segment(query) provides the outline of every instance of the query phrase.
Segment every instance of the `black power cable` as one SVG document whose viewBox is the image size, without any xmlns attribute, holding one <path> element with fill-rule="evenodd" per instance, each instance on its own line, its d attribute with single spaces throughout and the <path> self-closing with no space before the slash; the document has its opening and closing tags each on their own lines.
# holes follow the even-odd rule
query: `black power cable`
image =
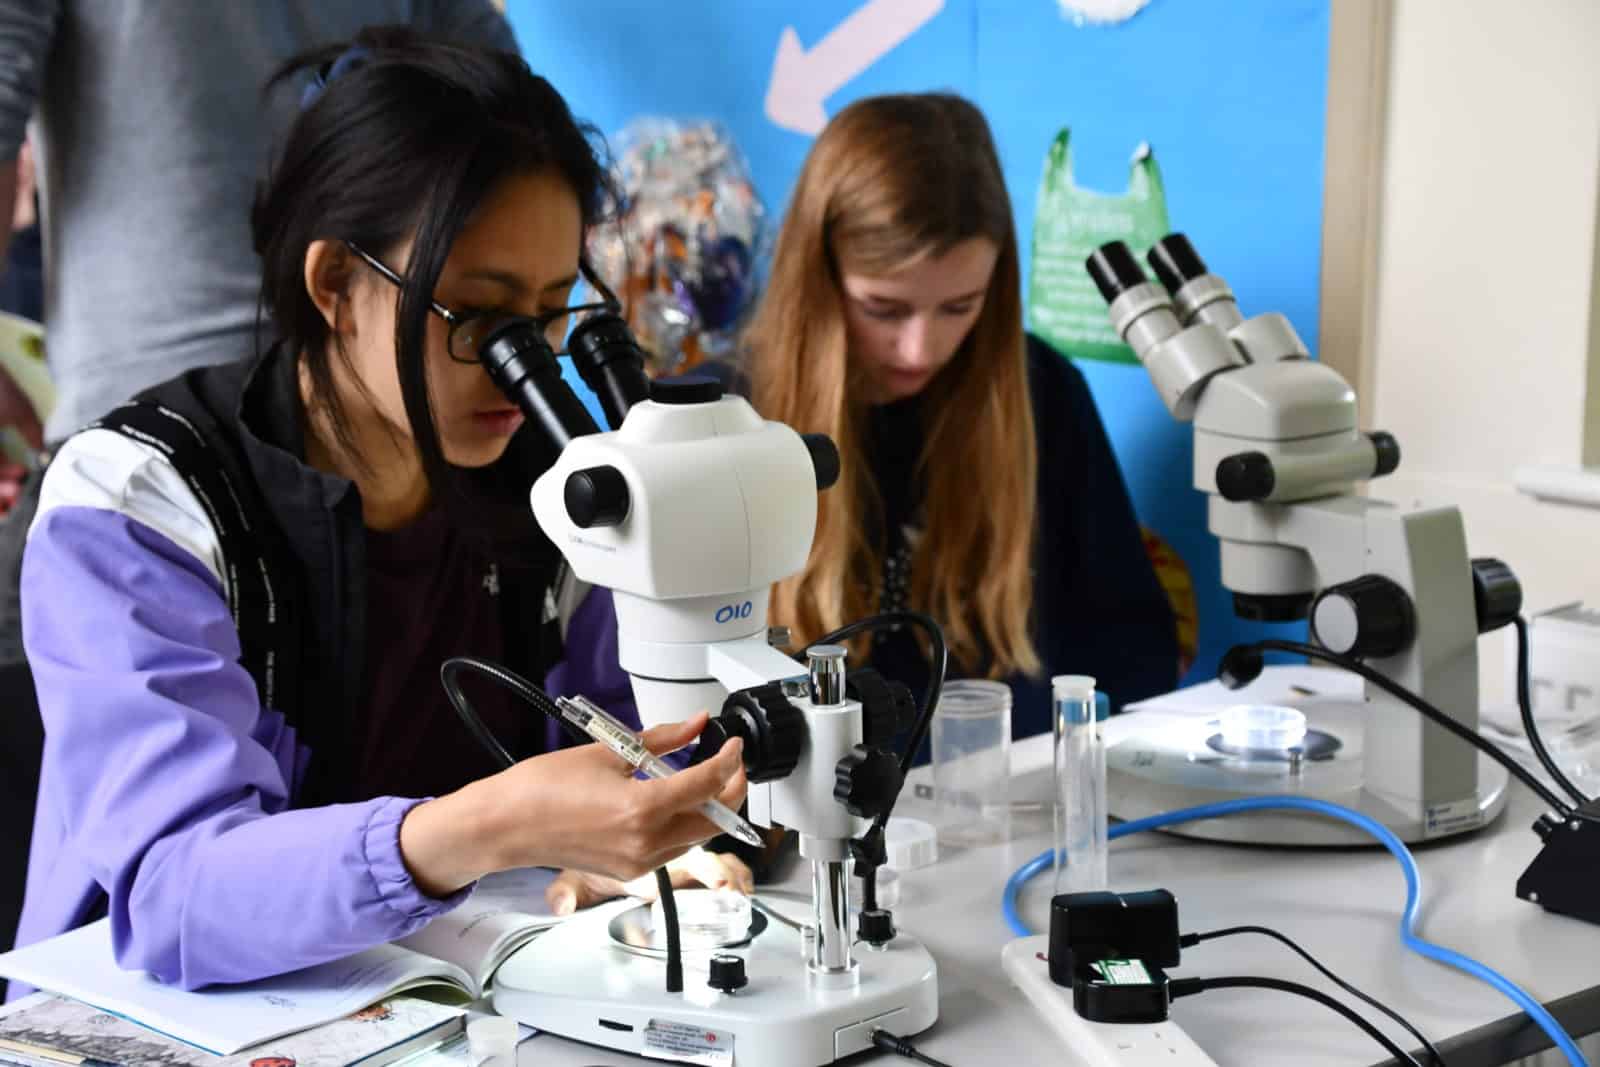
<svg viewBox="0 0 1600 1067">
<path fill-rule="evenodd" d="M 880 1029 L 873 1029 L 871 1036 L 873 1045 L 878 1048 L 916 1061 L 932 1067 L 951 1067 L 951 1065 L 920 1052 L 907 1040 Z"/>
<path fill-rule="evenodd" d="M 905 751 L 900 757 L 901 787 L 918 750 L 926 737 L 941 694 L 948 665 L 948 652 L 942 628 L 929 614 L 911 611 L 892 611 L 871 615 L 836 630 L 819 639 L 816 644 L 841 643 L 862 632 L 907 624 L 915 625 L 926 633 L 930 641 L 931 661 L 929 682 Z M 873 843 L 871 851 L 876 851 L 899 794 L 899 790 L 871 824 L 862 841 Z M 876 864 L 861 870 L 864 890 L 863 910 L 876 910 Z"/>
<path fill-rule="evenodd" d="M 1518 647 L 1517 662 L 1517 697 L 1524 731 L 1531 748 L 1540 763 L 1555 782 L 1580 805 L 1587 804 L 1590 800 L 1565 774 L 1545 746 L 1532 712 L 1529 662 L 1530 652 L 1530 641 L 1527 621 L 1519 615 L 1514 621 L 1517 632 Z"/>
<path fill-rule="evenodd" d="M 1250 976 L 1229 976 L 1218 978 L 1192 978 L 1172 979 L 1168 988 L 1172 999 L 1216 989 L 1235 988 L 1265 989 L 1294 994 L 1313 1000 L 1336 1012 L 1357 1026 L 1389 1053 L 1397 1062 L 1415 1067 L 1422 1067 L 1416 1060 L 1369 1022 L 1343 1003 L 1313 988 L 1296 983 L 1271 978 Z"/>
<path fill-rule="evenodd" d="M 1257 934 L 1275 939 L 1289 948 L 1336 985 L 1391 1018 L 1421 1044 L 1437 1067 L 1445 1067 L 1445 1060 L 1436 1047 L 1408 1021 L 1393 1010 L 1336 975 L 1307 951 L 1286 935 L 1267 927 L 1252 925 L 1243 925 L 1210 931 L 1183 935 L 1179 940 L 1179 948 L 1187 948 L 1205 941 L 1241 934 Z"/>
<path fill-rule="evenodd" d="M 481 720 L 460 688 L 455 676 L 465 669 L 485 677 L 518 696 L 537 710 L 559 723 L 584 742 L 592 740 L 573 728 L 561 714 L 558 706 L 544 691 L 514 672 L 500 665 L 471 657 L 451 657 L 440 668 L 440 679 L 449 701 L 469 731 L 503 767 L 509 768 L 517 762 Z M 673 887 L 668 869 L 664 865 L 654 870 L 666 926 L 667 948 L 666 988 L 669 993 L 681 992 L 683 988 L 683 969 L 679 927 Z"/>
<path fill-rule="evenodd" d="M 1418 711 L 1431 721 L 1483 752 L 1499 763 L 1562 817 L 1598 818 L 1581 811 L 1574 811 L 1561 797 L 1515 760 L 1491 742 L 1463 726 L 1432 705 L 1361 661 L 1308 643 L 1279 639 L 1264 639 L 1247 645 L 1235 646 L 1224 658 L 1224 662 L 1236 653 L 1266 650 L 1282 651 L 1328 662 L 1358 675 Z"/>
</svg>

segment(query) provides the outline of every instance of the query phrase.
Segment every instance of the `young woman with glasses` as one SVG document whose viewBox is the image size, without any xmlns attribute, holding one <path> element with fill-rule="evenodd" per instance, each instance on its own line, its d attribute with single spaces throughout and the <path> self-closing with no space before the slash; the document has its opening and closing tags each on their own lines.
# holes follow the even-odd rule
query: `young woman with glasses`
<svg viewBox="0 0 1600 1067">
<path fill-rule="evenodd" d="M 523 760 L 501 772 L 456 719 L 437 680 L 440 662 L 459 653 L 522 664 L 550 688 L 623 702 L 627 687 L 607 638 L 610 601 L 564 583 L 558 555 L 528 514 L 527 488 L 548 462 L 475 357 L 483 330 L 510 317 L 532 317 L 558 349 L 576 309 L 570 304 L 605 175 L 588 135 L 556 92 L 515 56 L 448 45 L 396 29 L 368 29 L 356 42 L 297 60 L 279 78 L 314 76 L 301 112 L 260 188 L 250 223 L 263 269 L 260 305 L 276 339 L 253 359 L 192 372 L 145 394 L 145 416 L 168 419 L 204 443 L 200 457 L 234 455 L 237 483 L 214 495 L 190 477 L 198 460 L 107 424 L 86 430 L 63 445 L 44 478 L 23 561 L 23 627 L 47 735 L 20 944 L 108 915 L 118 962 L 183 987 L 250 980 L 315 963 L 409 934 L 461 900 L 482 874 L 537 865 L 633 879 L 716 833 L 694 809 L 712 796 L 737 807 L 744 789 L 738 744 L 666 781 L 642 782 L 597 745 L 561 749 L 558 733 L 528 708 L 489 688 L 469 692 L 484 721 Z M 252 647 L 238 590 L 259 579 L 273 592 L 262 623 L 270 632 L 287 610 L 296 622 L 269 693 L 239 661 Z M 229 541 L 216 495 L 263 502 L 267 526 Z M 663 752 L 689 743 L 704 722 L 701 718 L 645 734 Z M 557 882 L 565 906 L 616 884 L 589 877 Z M 734 862 L 699 864 L 702 879 L 743 884 L 749 873 Z"/>
</svg>

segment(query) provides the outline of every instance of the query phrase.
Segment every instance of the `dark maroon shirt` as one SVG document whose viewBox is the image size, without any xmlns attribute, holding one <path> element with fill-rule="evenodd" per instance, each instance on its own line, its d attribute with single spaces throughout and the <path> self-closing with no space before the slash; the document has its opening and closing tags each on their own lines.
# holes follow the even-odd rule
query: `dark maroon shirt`
<svg viewBox="0 0 1600 1067">
<path fill-rule="evenodd" d="M 365 713 L 352 716 L 357 796 L 438 796 L 500 770 L 499 764 L 466 728 L 450 704 L 439 679 L 439 667 L 449 656 L 469 655 L 500 663 L 505 660 L 498 571 L 453 528 L 445 513 L 435 508 L 407 527 L 390 531 L 367 530 L 366 690 L 371 701 Z M 517 759 L 544 751 L 547 731 L 543 715 L 507 691 L 478 677 L 462 673 L 462 687 L 483 722 Z"/>
</svg>

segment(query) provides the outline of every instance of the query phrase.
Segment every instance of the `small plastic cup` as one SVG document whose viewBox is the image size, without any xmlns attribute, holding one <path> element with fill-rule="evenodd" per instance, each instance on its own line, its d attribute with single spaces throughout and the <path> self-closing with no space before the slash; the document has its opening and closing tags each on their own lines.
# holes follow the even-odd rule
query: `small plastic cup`
<svg viewBox="0 0 1600 1067">
<path fill-rule="evenodd" d="M 932 723 L 932 767 L 939 843 L 959 847 L 993 844 L 1008 839 L 1010 828 L 1010 765 L 1012 692 L 1006 684 L 984 680 L 956 680 L 944 686 Z"/>
<path fill-rule="evenodd" d="M 471 1059 L 473 1067 L 516 1067 L 519 1024 L 512 1018 L 496 1015 L 472 1017 L 467 1023 L 467 1034 Z"/>
</svg>

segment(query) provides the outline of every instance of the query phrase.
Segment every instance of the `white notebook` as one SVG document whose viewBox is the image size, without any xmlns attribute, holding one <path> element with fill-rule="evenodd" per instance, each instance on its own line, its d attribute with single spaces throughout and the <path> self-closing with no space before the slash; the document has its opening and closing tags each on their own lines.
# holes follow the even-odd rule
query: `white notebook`
<svg viewBox="0 0 1600 1067">
<path fill-rule="evenodd" d="M 122 970 L 113 957 L 109 920 L 102 920 L 51 939 L 0 955 L 0 974 L 119 1015 L 212 1053 L 227 1054 L 337 1019 L 401 992 L 433 985 L 463 1000 L 481 997 L 495 970 L 514 950 L 560 919 L 546 912 L 543 891 L 555 872 L 532 870 L 503 873 L 483 880 L 465 903 L 399 943 L 375 947 L 345 958 L 252 983 L 212 986 L 194 993 L 161 983 L 143 972 Z"/>
</svg>

